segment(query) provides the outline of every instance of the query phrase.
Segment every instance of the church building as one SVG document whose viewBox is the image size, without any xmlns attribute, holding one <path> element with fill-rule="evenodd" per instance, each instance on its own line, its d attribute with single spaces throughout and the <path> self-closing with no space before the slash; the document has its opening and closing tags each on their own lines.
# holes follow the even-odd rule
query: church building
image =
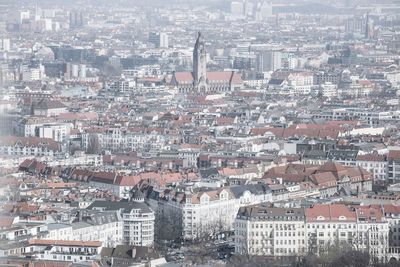
<svg viewBox="0 0 400 267">
<path fill-rule="evenodd" d="M 214 92 L 224 92 L 231 91 L 242 88 L 243 83 L 240 74 L 236 73 L 233 71 L 229 71 L 207 72 L 206 65 L 206 51 L 203 37 L 199 31 L 193 52 L 193 72 L 174 72 L 171 81 L 171 86 L 172 86 L 178 89 L 179 93 L 190 93 L 197 92 L 201 93 Z"/>
</svg>

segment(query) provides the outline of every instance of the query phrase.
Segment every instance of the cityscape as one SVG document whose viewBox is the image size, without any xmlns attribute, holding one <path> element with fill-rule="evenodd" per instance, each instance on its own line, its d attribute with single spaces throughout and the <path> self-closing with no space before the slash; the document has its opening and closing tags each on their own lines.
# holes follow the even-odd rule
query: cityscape
<svg viewBox="0 0 400 267">
<path fill-rule="evenodd" d="M 0 267 L 225 267 L 391 267 L 400 266 L 400 0 L 394 0 L 202 0 L 113 0 L 1 0 L 0 6 L 0 169 Z"/>
</svg>

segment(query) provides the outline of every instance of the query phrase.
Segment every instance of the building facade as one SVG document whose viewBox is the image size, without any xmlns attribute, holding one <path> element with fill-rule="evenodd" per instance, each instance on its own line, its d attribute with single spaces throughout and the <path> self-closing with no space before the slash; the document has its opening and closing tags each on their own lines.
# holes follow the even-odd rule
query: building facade
<svg viewBox="0 0 400 267">
<path fill-rule="evenodd" d="M 350 245 L 360 250 L 368 252 L 372 257 L 382 261 L 386 261 L 385 255 L 389 249 L 389 224 L 381 210 L 377 208 L 368 206 L 348 206 L 341 204 L 325 205 L 321 204 L 306 208 L 277 208 L 266 205 L 257 205 L 240 208 L 235 223 L 235 245 L 236 253 L 243 254 L 284 257 L 294 255 L 305 255 L 309 253 L 317 254 L 336 242 Z"/>
<path fill-rule="evenodd" d="M 241 88 L 243 83 L 240 74 L 231 71 L 207 72 L 207 56 L 204 39 L 200 32 L 199 33 L 193 51 L 193 72 L 174 72 L 170 84 L 170 86 L 177 89 L 179 93 L 190 93 L 197 92 L 201 93 L 214 92 L 222 92 L 233 91 Z"/>
</svg>

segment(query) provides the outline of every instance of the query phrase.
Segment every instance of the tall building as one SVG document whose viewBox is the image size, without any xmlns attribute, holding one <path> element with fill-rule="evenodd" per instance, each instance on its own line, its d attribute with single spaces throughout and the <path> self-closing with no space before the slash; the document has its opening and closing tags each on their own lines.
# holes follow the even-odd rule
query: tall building
<svg viewBox="0 0 400 267">
<path fill-rule="evenodd" d="M 6 52 L 10 51 L 11 46 L 10 39 L 4 38 L 2 39 L 0 39 L 0 51 L 4 51 Z"/>
<path fill-rule="evenodd" d="M 270 1 L 264 1 L 262 5 L 261 6 L 260 11 L 262 19 L 265 19 L 272 16 L 273 15 L 272 6 L 272 2 Z"/>
<path fill-rule="evenodd" d="M 252 2 L 248 1 L 246 1 L 245 4 L 244 8 L 244 12 L 245 16 L 249 16 L 250 17 L 254 15 L 254 4 Z"/>
<path fill-rule="evenodd" d="M 374 28 L 374 24 L 373 20 L 370 19 L 369 13 L 368 12 L 366 16 L 365 27 L 365 38 L 368 39 L 373 39 L 375 36 Z"/>
<path fill-rule="evenodd" d="M 82 64 L 77 64 L 67 63 L 66 66 L 66 68 L 64 76 L 66 79 L 85 78 L 86 78 L 86 65 Z"/>
<path fill-rule="evenodd" d="M 168 34 L 167 33 L 159 32 L 150 32 L 149 35 L 148 41 L 153 44 L 158 48 L 168 48 L 169 44 Z"/>
<path fill-rule="evenodd" d="M 71 29 L 83 27 L 84 25 L 84 19 L 83 12 L 81 11 L 73 10 L 71 11 L 70 12 L 70 16 L 69 20 L 70 26 Z"/>
<path fill-rule="evenodd" d="M 233 1 L 232 3 L 231 1 L 231 14 L 235 16 L 242 16 L 244 13 L 244 3 L 242 2 L 237 1 Z"/>
<path fill-rule="evenodd" d="M 258 4 L 256 11 L 256 20 L 258 21 L 265 20 L 273 15 L 272 6 L 272 2 L 270 1 L 263 1 L 263 2 Z"/>
<path fill-rule="evenodd" d="M 200 93 L 233 91 L 241 88 L 243 83 L 240 74 L 236 73 L 233 71 L 225 71 L 207 72 L 206 66 L 207 62 L 206 55 L 207 57 L 204 40 L 202 34 L 198 32 L 198 36 L 194 47 L 193 56 L 193 72 L 174 72 L 169 86 L 176 88 L 179 93 L 191 93 L 196 92 Z"/>
<path fill-rule="evenodd" d="M 282 55 L 280 51 L 262 51 L 257 54 L 256 63 L 256 68 L 257 72 L 262 72 L 275 71 L 281 68 L 282 66 Z"/>
<path fill-rule="evenodd" d="M 21 11 L 20 14 L 20 19 L 19 23 L 21 24 L 29 20 L 30 18 L 30 14 L 29 10 L 27 11 Z"/>
</svg>

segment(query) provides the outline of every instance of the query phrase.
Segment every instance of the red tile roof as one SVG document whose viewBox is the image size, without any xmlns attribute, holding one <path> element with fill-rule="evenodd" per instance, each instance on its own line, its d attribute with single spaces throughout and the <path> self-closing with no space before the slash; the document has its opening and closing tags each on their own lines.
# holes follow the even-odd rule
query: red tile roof
<svg viewBox="0 0 400 267">
<path fill-rule="evenodd" d="M 388 154 L 388 160 L 400 160 L 400 150 L 390 150 Z"/>
<path fill-rule="evenodd" d="M 360 161 L 367 161 L 382 162 L 386 161 L 386 156 L 384 155 L 380 155 L 376 153 L 372 153 L 374 154 L 359 155 L 357 156 L 357 160 Z"/>
<path fill-rule="evenodd" d="M 83 242 L 85 241 L 69 240 L 54 240 L 36 239 L 32 239 L 28 240 L 29 245 L 49 245 L 66 246 L 70 246 L 89 247 L 101 247 L 102 243 L 99 241 L 89 241 Z"/>
<path fill-rule="evenodd" d="M 187 82 L 193 82 L 194 78 L 193 79 L 193 74 L 190 72 L 176 72 L 175 75 L 175 77 L 179 84 L 179 82 L 189 83 Z"/>
<path fill-rule="evenodd" d="M 328 221 L 351 221 L 356 222 L 356 216 L 355 212 L 350 210 L 348 207 L 343 204 L 334 204 L 328 205 L 322 204 L 320 205 L 316 205 L 305 210 L 307 222 Z"/>
</svg>

